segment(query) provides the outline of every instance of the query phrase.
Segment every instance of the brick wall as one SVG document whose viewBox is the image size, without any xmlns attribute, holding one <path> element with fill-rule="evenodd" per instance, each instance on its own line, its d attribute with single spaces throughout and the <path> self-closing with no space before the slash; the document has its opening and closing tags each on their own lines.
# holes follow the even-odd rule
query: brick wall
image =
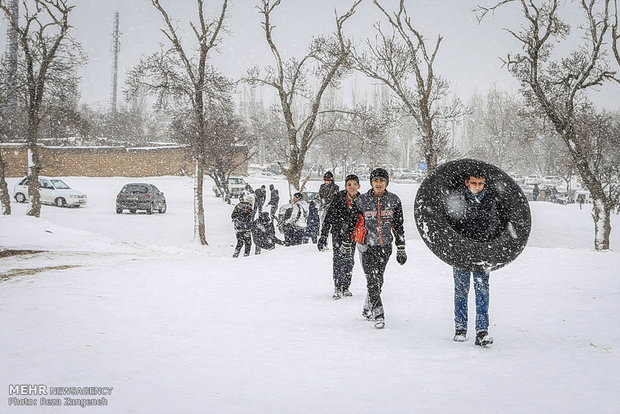
<svg viewBox="0 0 620 414">
<path fill-rule="evenodd" d="M 134 177 L 180 175 L 181 168 L 187 173 L 193 173 L 194 167 L 189 147 L 128 148 L 120 147 L 40 147 L 40 156 L 42 167 L 41 175 L 52 176 L 93 176 L 100 177 L 121 176 Z M 27 175 L 27 153 L 25 145 L 2 144 L 0 150 L 7 167 L 5 173 L 6 177 L 19 177 Z M 247 164 L 237 172 L 237 174 L 247 174 Z"/>
</svg>

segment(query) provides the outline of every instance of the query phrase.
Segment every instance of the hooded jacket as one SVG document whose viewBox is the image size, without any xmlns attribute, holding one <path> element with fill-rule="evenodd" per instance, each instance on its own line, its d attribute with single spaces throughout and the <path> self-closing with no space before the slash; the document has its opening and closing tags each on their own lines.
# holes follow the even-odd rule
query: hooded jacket
<svg viewBox="0 0 620 414">
<path fill-rule="evenodd" d="M 369 246 L 386 246 L 391 244 L 393 239 L 397 246 L 405 246 L 404 221 L 401 201 L 398 196 L 386 190 L 385 194 L 381 197 L 377 197 L 372 189 L 366 193 L 358 197 L 355 201 L 355 207 L 352 212 L 348 227 L 347 234 L 352 234 L 357 220 L 358 214 L 362 214 L 364 221 L 364 227 L 366 231 L 366 237 L 363 244 Z"/>
</svg>

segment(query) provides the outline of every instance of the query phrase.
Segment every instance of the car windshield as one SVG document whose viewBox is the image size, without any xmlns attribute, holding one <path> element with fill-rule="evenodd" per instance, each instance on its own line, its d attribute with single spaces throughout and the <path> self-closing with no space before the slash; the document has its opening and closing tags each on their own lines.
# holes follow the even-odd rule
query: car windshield
<svg viewBox="0 0 620 414">
<path fill-rule="evenodd" d="M 246 182 L 241 178 L 231 177 L 228 179 L 228 183 L 231 184 L 243 184 Z"/>
<path fill-rule="evenodd" d="M 126 185 L 122 190 L 122 192 L 135 193 L 147 193 L 148 191 L 148 187 L 144 185 Z"/>
<path fill-rule="evenodd" d="M 50 180 L 55 188 L 58 189 L 70 189 L 70 188 L 64 181 L 57 179 L 52 179 L 54 180 Z"/>
</svg>

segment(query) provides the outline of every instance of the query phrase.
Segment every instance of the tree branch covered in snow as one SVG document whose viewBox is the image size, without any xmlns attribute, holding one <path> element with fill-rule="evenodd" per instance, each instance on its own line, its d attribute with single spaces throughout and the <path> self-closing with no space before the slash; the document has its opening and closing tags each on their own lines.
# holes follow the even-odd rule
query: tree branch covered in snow
<svg viewBox="0 0 620 414">
<path fill-rule="evenodd" d="M 320 117 L 320 110 L 324 95 L 328 87 L 337 87 L 339 80 L 350 66 L 351 41 L 345 38 L 343 31 L 344 24 L 354 13 L 361 0 L 356 0 L 346 13 L 339 16 L 335 10 L 336 31 L 333 35 L 315 37 L 308 47 L 306 55 L 300 58 L 284 59 L 273 37 L 275 27 L 272 23 L 272 13 L 280 4 L 280 0 L 262 0 L 257 7 L 263 18 L 262 25 L 267 43 L 273 55 L 275 65 L 266 68 L 262 71 L 258 68 L 252 68 L 244 79 L 245 82 L 273 87 L 277 91 L 284 122 L 286 126 L 288 142 L 287 146 L 288 164 L 282 169 L 289 181 L 289 188 L 299 190 L 300 186 L 301 172 L 307 152 L 315 140 L 315 128 Z M 310 87 L 311 78 L 319 82 L 316 91 Z"/>
<path fill-rule="evenodd" d="M 506 67 L 521 83 L 527 104 L 538 111 L 540 115 L 550 120 L 559 136 L 564 142 L 585 184 L 594 199 L 593 217 L 595 222 L 595 248 L 599 250 L 608 249 L 611 229 L 609 217 L 611 202 L 604 190 L 601 177 L 594 164 L 594 160 L 589 154 L 589 143 L 586 136 L 579 131 L 579 113 L 588 102 L 585 92 L 606 82 L 618 80 L 618 71 L 611 69 L 605 39 L 611 30 L 611 0 L 593 1 L 581 0 L 578 4 L 582 17 L 583 42 L 572 49 L 568 57 L 553 59 L 553 52 L 556 45 L 566 39 L 571 28 L 559 17 L 563 7 L 572 7 L 573 3 L 565 4 L 557 0 L 536 2 L 532 0 L 506 0 L 497 3 L 492 7 L 480 7 L 476 9 L 480 21 L 491 11 L 496 12 L 503 7 L 514 3 L 519 5 L 522 11 L 523 21 L 518 31 L 510 28 L 506 29 L 521 45 L 521 52 L 509 53 L 505 61 Z"/>
</svg>

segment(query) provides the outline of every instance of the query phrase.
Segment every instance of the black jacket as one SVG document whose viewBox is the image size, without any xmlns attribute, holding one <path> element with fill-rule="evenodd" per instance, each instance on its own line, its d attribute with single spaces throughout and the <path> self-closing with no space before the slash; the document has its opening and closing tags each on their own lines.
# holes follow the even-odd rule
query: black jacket
<svg viewBox="0 0 620 414">
<path fill-rule="evenodd" d="M 386 191 L 383 197 L 376 197 L 372 188 L 368 192 L 358 197 L 355 201 L 355 207 L 352 211 L 352 217 L 349 223 L 348 233 L 352 234 L 359 214 L 363 215 L 366 234 L 364 245 L 373 246 L 384 246 L 391 245 L 393 239 L 397 246 L 405 246 L 404 219 L 401 201 L 398 196 L 393 193 Z"/>
<path fill-rule="evenodd" d="M 268 213 L 262 213 L 262 215 L 256 220 L 252 222 L 252 227 L 251 229 L 254 242 L 258 247 L 269 250 L 274 248 L 276 244 L 283 244 L 283 242 L 276 237 L 273 223 L 270 218 Z"/>
<path fill-rule="evenodd" d="M 318 194 L 319 198 L 319 209 L 326 210 L 329 206 L 332 201 L 333 197 L 340 191 L 338 185 L 333 182 L 327 185 L 323 184 L 320 185 Z"/>
<path fill-rule="evenodd" d="M 258 188 L 255 190 L 256 204 L 262 206 L 264 203 L 266 199 L 266 190 L 263 190 L 262 188 Z"/>
<path fill-rule="evenodd" d="M 476 198 L 467 188 L 463 188 L 457 193 L 457 197 L 450 202 L 446 209 L 448 221 L 454 230 L 466 237 L 470 238 L 477 241 L 487 241 L 492 239 L 496 236 L 499 225 L 499 217 L 495 198 L 485 190 Z"/>
<path fill-rule="evenodd" d="M 268 204 L 277 206 L 279 202 L 279 194 L 278 190 L 274 188 L 270 193 L 270 199 Z"/>
<path fill-rule="evenodd" d="M 253 208 L 251 204 L 247 202 L 243 201 L 236 205 L 231 215 L 231 219 L 233 220 L 235 232 L 244 232 L 250 230 L 253 216 Z"/>
<path fill-rule="evenodd" d="M 347 201 L 347 194 L 346 190 L 342 190 L 334 195 L 327 211 L 325 217 L 321 230 L 321 237 L 327 237 L 331 229 L 332 239 L 342 240 L 347 239 L 350 234 L 348 230 L 349 223 L 353 220 L 356 221 L 357 216 L 353 217 L 352 214 L 354 202 L 350 208 Z M 359 197 L 359 193 L 357 193 L 357 198 Z"/>
</svg>

